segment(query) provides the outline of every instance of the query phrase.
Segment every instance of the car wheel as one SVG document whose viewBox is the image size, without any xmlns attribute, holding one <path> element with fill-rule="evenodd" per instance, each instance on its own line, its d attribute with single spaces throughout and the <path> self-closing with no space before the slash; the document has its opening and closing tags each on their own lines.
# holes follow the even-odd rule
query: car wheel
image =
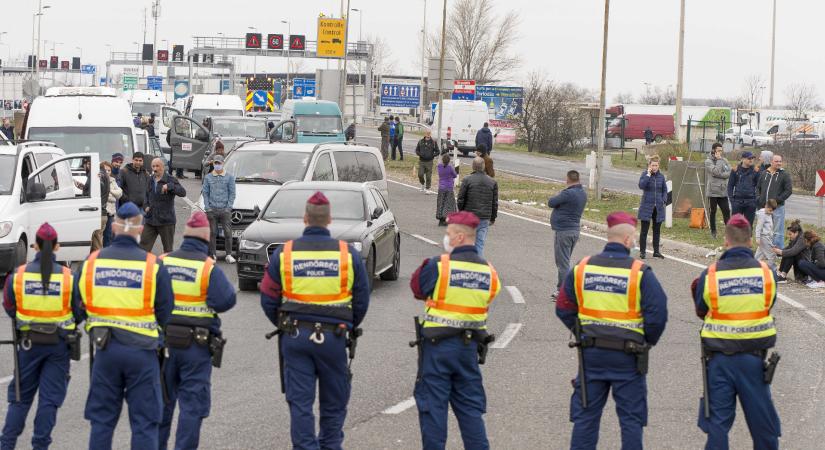
<svg viewBox="0 0 825 450">
<path fill-rule="evenodd" d="M 654 141 L 657 143 L 661 143 L 663 140 L 663 136 L 661 135 L 657 135 L 654 137 Z"/>
<path fill-rule="evenodd" d="M 393 259 L 393 265 L 379 276 L 383 281 L 394 281 L 398 279 L 400 271 L 400 260 L 401 256 L 400 249 L 400 238 L 396 238 L 395 253 Z"/>
<path fill-rule="evenodd" d="M 16 266 L 19 266 L 25 264 L 27 259 L 27 248 L 26 243 L 23 237 L 21 237 L 17 244 L 15 252 L 16 256 Z"/>
<path fill-rule="evenodd" d="M 372 292 L 374 286 L 375 270 L 375 258 L 374 249 L 371 248 L 370 252 L 366 261 L 365 266 L 367 273 L 369 292 Z"/>
<path fill-rule="evenodd" d="M 257 290 L 257 284 L 258 284 L 257 280 L 249 279 L 239 278 L 239 289 L 242 291 L 253 291 Z"/>
</svg>

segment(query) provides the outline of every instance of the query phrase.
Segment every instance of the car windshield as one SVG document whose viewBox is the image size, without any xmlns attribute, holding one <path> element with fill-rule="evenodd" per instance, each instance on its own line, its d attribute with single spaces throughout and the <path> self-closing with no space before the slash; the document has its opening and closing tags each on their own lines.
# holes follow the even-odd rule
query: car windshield
<svg viewBox="0 0 825 450">
<path fill-rule="evenodd" d="M 16 165 L 16 157 L 13 155 L 0 155 L 0 195 L 7 195 L 11 194 L 15 177 Z"/>
<path fill-rule="evenodd" d="M 212 123 L 212 131 L 220 136 L 233 137 L 242 137 L 263 138 L 267 138 L 266 127 L 266 121 L 262 120 L 249 119 L 245 118 L 213 118 Z"/>
<path fill-rule="evenodd" d="M 54 143 L 68 154 L 75 153 L 99 153 L 101 161 L 110 161 L 113 153 L 120 153 L 129 157 L 133 154 L 132 128 L 82 127 L 62 128 L 40 127 L 33 127 L 28 130 L 28 139 L 50 141 Z"/>
<path fill-rule="evenodd" d="M 296 122 L 297 130 L 305 134 L 338 134 L 342 133 L 342 119 L 338 116 L 304 115 L 296 116 Z"/>
<path fill-rule="evenodd" d="M 132 103 L 132 114 L 136 116 L 139 112 L 144 116 L 149 117 L 152 112 L 157 116 L 159 116 L 161 112 L 161 106 L 164 106 L 160 103 Z"/>
<path fill-rule="evenodd" d="M 306 201 L 317 191 L 313 190 L 279 190 L 268 206 L 262 218 L 267 219 L 295 219 L 304 217 Z M 332 220 L 364 220 L 364 207 L 362 191 L 327 190 L 322 190 L 330 202 Z"/>
<path fill-rule="evenodd" d="M 243 116 L 243 112 L 239 110 L 215 109 L 194 109 L 191 114 L 191 118 L 201 124 L 206 117 L 223 116 L 234 116 L 241 117 Z"/>
<path fill-rule="evenodd" d="M 236 182 L 269 183 L 283 184 L 288 181 L 303 179 L 311 156 L 310 153 L 282 151 L 233 151 L 226 159 L 226 171 L 236 177 Z"/>
</svg>

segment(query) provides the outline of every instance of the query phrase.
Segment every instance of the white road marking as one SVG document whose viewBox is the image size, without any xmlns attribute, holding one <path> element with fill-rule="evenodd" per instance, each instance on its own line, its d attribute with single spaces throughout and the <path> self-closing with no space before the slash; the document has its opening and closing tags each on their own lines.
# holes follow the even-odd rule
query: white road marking
<svg viewBox="0 0 825 450">
<path fill-rule="evenodd" d="M 383 414 L 391 414 L 395 415 L 399 414 L 408 409 L 415 406 L 416 402 L 413 396 L 409 398 L 404 400 L 397 404 L 382 411 Z"/>
<path fill-rule="evenodd" d="M 525 300 L 522 294 L 519 289 L 515 286 L 506 286 L 505 289 L 509 292 L 512 299 L 514 303 L 519 304 L 524 304 Z"/>
<path fill-rule="evenodd" d="M 11 375 L 1 378 L 0 379 L 0 385 L 4 385 L 11 382 L 13 379 L 13 375 Z M 89 355 L 90 354 L 86 353 L 81 355 L 81 360 L 83 360 L 88 359 Z"/>
<path fill-rule="evenodd" d="M 438 243 L 427 238 L 416 234 L 411 234 L 411 236 L 424 242 L 435 246 L 439 246 L 439 244 Z"/>
<path fill-rule="evenodd" d="M 505 328 L 501 335 L 492 343 L 491 348 L 496 348 L 501 349 L 506 348 L 522 327 L 524 325 L 521 323 L 509 323 Z"/>
<path fill-rule="evenodd" d="M 810 317 L 825 326 L 825 317 L 816 312 L 809 309 L 799 302 L 784 294 L 777 293 L 777 298 L 790 305 L 802 311 Z M 499 211 L 500 214 L 512 217 L 547 227 L 551 227 L 549 223 L 525 217 L 515 214 L 503 211 Z M 685 264 L 694 267 L 704 270 L 707 266 L 702 264 L 665 254 L 665 258 Z M 595 235 L 590 233 L 582 232 L 581 235 L 602 241 L 608 241 L 605 237 Z M 388 180 L 389 182 L 413 189 L 419 189 L 411 185 L 393 180 Z M 497 348 L 497 341 L 492 347 Z"/>
</svg>

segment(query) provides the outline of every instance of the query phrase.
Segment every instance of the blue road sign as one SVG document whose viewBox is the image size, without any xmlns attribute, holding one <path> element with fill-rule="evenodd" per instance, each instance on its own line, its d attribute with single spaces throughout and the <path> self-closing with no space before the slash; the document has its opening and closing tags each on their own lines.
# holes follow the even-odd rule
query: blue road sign
<svg viewBox="0 0 825 450">
<path fill-rule="evenodd" d="M 452 99 L 455 100 L 475 100 L 475 94 L 471 93 L 461 93 L 453 92 L 452 95 Z"/>
<path fill-rule="evenodd" d="M 161 76 L 147 76 L 147 88 L 150 90 L 155 90 L 162 91 L 163 77 Z"/>
<path fill-rule="evenodd" d="M 256 106 L 266 106 L 267 100 L 267 91 L 261 90 L 256 90 L 253 94 L 253 104 Z"/>
<path fill-rule="evenodd" d="M 311 79 L 306 79 L 298 78 L 293 80 L 293 98 L 297 99 L 305 97 L 315 97 L 316 93 L 316 84 L 315 80 Z"/>
<path fill-rule="evenodd" d="M 476 91 L 476 99 L 484 101 L 490 110 L 494 111 L 494 118 L 491 114 L 491 118 L 501 120 L 512 119 L 521 115 L 523 111 L 523 103 L 524 91 L 522 87 L 502 86 L 477 86 Z"/>
<path fill-rule="evenodd" d="M 92 74 L 96 73 L 96 65 L 82 65 L 81 68 L 81 73 L 86 74 Z"/>
<path fill-rule="evenodd" d="M 380 106 L 385 107 L 417 108 L 420 104 L 421 87 L 417 84 L 407 84 L 382 81 L 380 95 Z"/>
<path fill-rule="evenodd" d="M 231 86 L 229 78 L 224 80 L 221 80 L 221 93 L 223 94 L 227 94 L 230 92 Z"/>
<path fill-rule="evenodd" d="M 189 96 L 189 80 L 174 80 L 174 96 L 175 100 Z"/>
</svg>

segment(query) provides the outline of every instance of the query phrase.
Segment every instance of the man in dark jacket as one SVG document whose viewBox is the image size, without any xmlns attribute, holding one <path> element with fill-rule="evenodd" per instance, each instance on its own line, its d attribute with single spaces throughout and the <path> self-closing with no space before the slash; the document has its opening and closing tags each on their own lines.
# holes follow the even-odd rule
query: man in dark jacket
<svg viewBox="0 0 825 450">
<path fill-rule="evenodd" d="M 382 158 L 386 161 L 389 155 L 390 137 L 390 129 L 389 118 L 385 117 L 383 122 L 377 129 L 381 135 L 381 146 L 380 150 L 382 155 Z"/>
<path fill-rule="evenodd" d="M 9 140 L 14 140 L 14 129 L 11 125 L 10 120 L 4 117 L 2 127 L 0 127 L 0 132 Z"/>
<path fill-rule="evenodd" d="M 475 245 L 479 256 L 483 256 L 483 250 L 489 226 L 493 225 L 497 217 L 498 197 L 498 186 L 495 180 L 484 173 L 484 160 L 477 156 L 472 163 L 473 172 L 462 181 L 457 203 L 458 210 L 472 212 L 481 220 L 476 230 L 476 238 Z"/>
<path fill-rule="evenodd" d="M 754 157 L 753 153 L 749 151 L 742 152 L 741 162 L 732 172 L 728 182 L 728 197 L 731 203 L 732 214 L 743 214 L 752 226 L 754 222 L 757 207 L 756 198 L 756 188 L 759 177 L 758 170 L 754 170 Z"/>
<path fill-rule="evenodd" d="M 432 139 L 430 130 L 424 132 L 424 136 L 417 144 L 415 152 L 419 159 L 418 174 L 419 181 L 421 185 L 421 191 L 426 193 L 430 188 L 432 176 L 433 164 L 433 159 L 440 155 L 437 143 Z"/>
<path fill-rule="evenodd" d="M 176 221 L 175 206 L 175 196 L 182 197 L 186 196 L 186 191 L 175 178 L 168 175 L 165 171 L 165 167 L 162 159 L 156 157 L 152 162 L 152 174 L 146 194 L 147 202 L 145 209 L 145 222 L 140 244 L 147 252 L 151 251 L 159 235 L 161 239 L 164 253 L 172 252 Z"/>
<path fill-rule="evenodd" d="M 567 172 L 566 188 L 548 200 L 548 206 L 553 209 L 550 219 L 551 227 L 554 232 L 554 244 L 555 262 L 557 269 L 557 283 L 555 291 L 552 295 L 553 299 L 557 298 L 562 284 L 569 270 L 572 252 L 580 236 L 580 222 L 587 200 L 587 194 L 580 183 L 580 173 L 574 170 Z"/>
<path fill-rule="evenodd" d="M 780 249 L 784 247 L 783 231 L 785 227 L 785 211 L 784 206 L 786 201 L 792 194 L 792 180 L 790 175 L 782 168 L 783 160 L 782 155 L 774 154 L 772 157 L 770 166 L 760 174 L 756 188 L 757 205 L 757 209 L 764 208 L 768 200 L 772 199 L 776 200 L 778 206 L 773 212 L 774 237 L 773 241 L 774 245 Z"/>
<path fill-rule="evenodd" d="M 489 127 L 488 123 L 485 122 L 482 128 L 478 130 L 475 138 L 475 142 L 476 148 L 483 144 L 487 150 L 488 153 L 491 153 L 493 149 L 493 140 L 494 136 Z"/>
<path fill-rule="evenodd" d="M 132 162 L 124 166 L 120 171 L 118 177 L 118 183 L 121 187 L 123 191 L 120 201 L 121 205 L 131 201 L 143 211 L 146 205 L 146 194 L 148 189 L 150 176 L 144 167 L 144 155 L 140 152 L 135 152 L 132 158 Z"/>
</svg>

